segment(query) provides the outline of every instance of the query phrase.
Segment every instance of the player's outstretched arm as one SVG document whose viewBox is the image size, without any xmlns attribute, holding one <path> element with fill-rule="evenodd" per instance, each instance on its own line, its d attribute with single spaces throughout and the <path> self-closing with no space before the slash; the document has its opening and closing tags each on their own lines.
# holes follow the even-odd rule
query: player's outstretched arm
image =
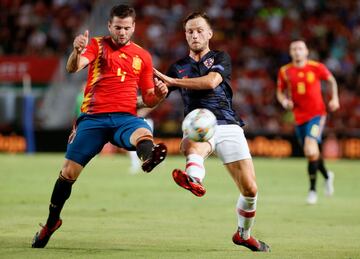
<svg viewBox="0 0 360 259">
<path fill-rule="evenodd" d="M 84 34 L 81 34 L 74 38 L 73 46 L 74 48 L 67 61 L 66 68 L 66 70 L 70 73 L 74 73 L 79 71 L 85 67 L 87 64 L 88 66 L 89 60 L 85 57 L 81 57 L 81 52 L 84 50 L 88 43 L 89 37 L 89 33 L 87 29 Z"/>
<path fill-rule="evenodd" d="M 330 111 L 333 112 L 340 108 L 338 93 L 338 88 L 337 83 L 334 77 L 334 76 L 331 75 L 328 80 L 327 82 L 331 89 L 332 96 L 328 104 L 329 106 Z"/>
<path fill-rule="evenodd" d="M 204 76 L 195 78 L 181 78 L 183 79 L 176 78 L 172 78 L 168 76 L 165 75 L 159 71 L 155 69 L 154 70 L 154 74 L 158 77 L 168 86 L 172 86 L 190 89 L 197 90 L 213 89 L 217 87 L 223 80 L 222 76 L 219 73 L 215 72 L 211 72 L 208 74 Z"/>
</svg>

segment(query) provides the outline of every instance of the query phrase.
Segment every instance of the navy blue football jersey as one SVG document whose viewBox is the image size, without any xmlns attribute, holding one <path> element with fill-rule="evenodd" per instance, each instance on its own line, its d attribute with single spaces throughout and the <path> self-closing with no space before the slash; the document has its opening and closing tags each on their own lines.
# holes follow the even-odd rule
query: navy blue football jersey
<svg viewBox="0 0 360 259">
<path fill-rule="evenodd" d="M 174 78 L 193 78 L 205 76 L 210 72 L 217 72 L 222 76 L 223 80 L 215 89 L 195 90 L 176 87 L 170 87 L 169 91 L 179 90 L 183 99 L 184 107 L 184 117 L 193 110 L 199 108 L 205 108 L 213 112 L 217 119 L 218 125 L 229 124 L 236 124 L 243 126 L 244 124 L 242 120 L 236 116 L 235 112 L 232 107 L 232 99 L 233 93 L 230 85 L 231 73 L 231 61 L 229 56 L 226 52 L 211 50 L 197 62 L 189 56 L 179 60 L 170 66 L 167 75 Z"/>
</svg>

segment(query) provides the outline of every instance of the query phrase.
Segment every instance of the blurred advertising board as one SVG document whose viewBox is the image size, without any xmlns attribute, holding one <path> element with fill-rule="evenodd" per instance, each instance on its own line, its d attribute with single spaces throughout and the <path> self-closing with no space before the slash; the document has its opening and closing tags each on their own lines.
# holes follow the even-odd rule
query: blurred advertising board
<svg viewBox="0 0 360 259">
<path fill-rule="evenodd" d="M 51 81 L 53 75 L 57 68 L 60 61 L 58 57 L 48 57 L 26 56 L 0 56 L 0 82 L 11 82 L 13 83 L 22 82 L 24 75 L 29 75 L 33 83 L 47 83 Z"/>
<path fill-rule="evenodd" d="M 275 137 L 263 136 L 253 136 L 248 138 L 248 142 L 251 152 L 254 157 L 258 156 L 263 157 L 281 158 L 290 157 L 299 157 L 303 156 L 300 148 L 296 141 L 295 137 L 291 136 L 279 136 Z M 352 137 L 345 137 L 337 138 L 333 136 L 325 137 L 323 144 L 323 156 L 327 159 L 337 159 L 341 158 L 356 159 L 360 159 L 360 138 Z M 36 137 L 36 152 L 65 152 L 68 135 L 70 131 L 57 130 L 59 131 L 35 131 Z M 13 134 L 0 134 L 0 153 L 22 153 L 26 152 L 27 145 L 25 137 L 20 134 Z M 162 142 L 166 144 L 170 155 L 180 155 L 179 147 L 181 142 L 181 138 L 173 138 L 155 138 L 155 142 Z M 125 151 L 109 144 L 104 147 L 102 154 L 110 154 L 123 153 Z"/>
</svg>

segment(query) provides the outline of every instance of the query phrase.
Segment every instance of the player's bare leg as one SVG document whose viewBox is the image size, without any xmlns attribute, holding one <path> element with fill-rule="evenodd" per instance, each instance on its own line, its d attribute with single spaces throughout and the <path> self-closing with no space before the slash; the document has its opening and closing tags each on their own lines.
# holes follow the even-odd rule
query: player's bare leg
<svg viewBox="0 0 360 259">
<path fill-rule="evenodd" d="M 64 163 L 63 167 L 60 173 L 59 177 L 56 182 L 52 193 L 51 200 L 49 207 L 49 215 L 46 224 L 40 226 L 42 227 L 40 231 L 36 233 L 33 239 L 32 246 L 34 248 L 44 248 L 48 242 L 52 234 L 62 225 L 62 221 L 60 215 L 62 209 L 66 201 L 70 196 L 73 183 L 74 183 L 80 174 L 83 168 L 81 165 L 73 161 L 66 159 Z"/>
<path fill-rule="evenodd" d="M 319 161 L 319 156 L 320 154 L 318 144 L 316 139 L 309 137 L 305 137 L 304 144 L 304 153 L 308 160 L 308 172 L 310 184 L 310 186 L 307 198 L 307 203 L 312 205 L 317 203 L 316 181 Z"/>
<path fill-rule="evenodd" d="M 205 177 L 205 173 L 204 160 L 212 151 L 211 144 L 208 142 L 194 142 L 185 138 L 182 143 L 181 147 L 186 157 L 186 167 L 185 171 L 178 169 L 174 169 L 172 174 L 175 182 L 180 186 L 185 189 L 190 191 L 195 195 L 199 197 L 203 196 L 207 192 L 202 183 Z"/>
<path fill-rule="evenodd" d="M 254 166 L 251 159 L 245 159 L 229 163 L 225 165 L 241 193 L 237 202 L 236 208 L 238 219 L 238 229 L 234 235 L 232 239 L 235 244 L 246 247 L 252 250 L 252 251 L 269 252 L 270 248 L 267 244 L 262 241 L 256 239 L 250 234 L 251 228 L 254 223 L 256 210 L 257 196 L 257 189 Z"/>
<path fill-rule="evenodd" d="M 130 138 L 130 142 L 136 147 L 136 152 L 139 158 L 143 162 L 142 167 L 144 172 L 149 172 L 151 171 L 166 158 L 167 152 L 167 147 L 162 143 L 154 144 L 152 135 L 151 131 L 145 128 L 140 128 L 136 130 L 133 133 Z"/>
</svg>

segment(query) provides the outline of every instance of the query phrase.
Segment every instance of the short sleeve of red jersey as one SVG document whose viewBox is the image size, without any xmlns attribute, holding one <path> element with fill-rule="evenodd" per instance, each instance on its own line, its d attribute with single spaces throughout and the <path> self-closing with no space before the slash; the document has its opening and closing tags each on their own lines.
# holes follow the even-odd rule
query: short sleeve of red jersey
<svg viewBox="0 0 360 259">
<path fill-rule="evenodd" d="M 139 87 L 144 94 L 148 89 L 154 88 L 153 69 L 152 59 L 149 53 L 148 52 L 144 52 L 143 56 L 142 54 L 143 64 L 143 68 L 141 71 L 139 79 L 139 84 L 138 82 Z"/>
<path fill-rule="evenodd" d="M 277 80 L 277 88 L 281 90 L 283 90 L 285 88 L 286 84 L 286 69 L 285 67 L 281 67 L 278 73 Z"/>
<path fill-rule="evenodd" d="M 321 63 L 318 63 L 318 68 L 317 66 L 318 74 L 319 78 L 322 80 L 328 80 L 331 75 L 331 73 L 325 65 Z"/>
<path fill-rule="evenodd" d="M 89 61 L 90 64 L 96 57 L 98 53 L 98 49 L 99 49 L 97 40 L 94 38 L 92 38 L 89 43 L 86 47 L 81 55 L 81 56 L 86 57 Z"/>
</svg>

